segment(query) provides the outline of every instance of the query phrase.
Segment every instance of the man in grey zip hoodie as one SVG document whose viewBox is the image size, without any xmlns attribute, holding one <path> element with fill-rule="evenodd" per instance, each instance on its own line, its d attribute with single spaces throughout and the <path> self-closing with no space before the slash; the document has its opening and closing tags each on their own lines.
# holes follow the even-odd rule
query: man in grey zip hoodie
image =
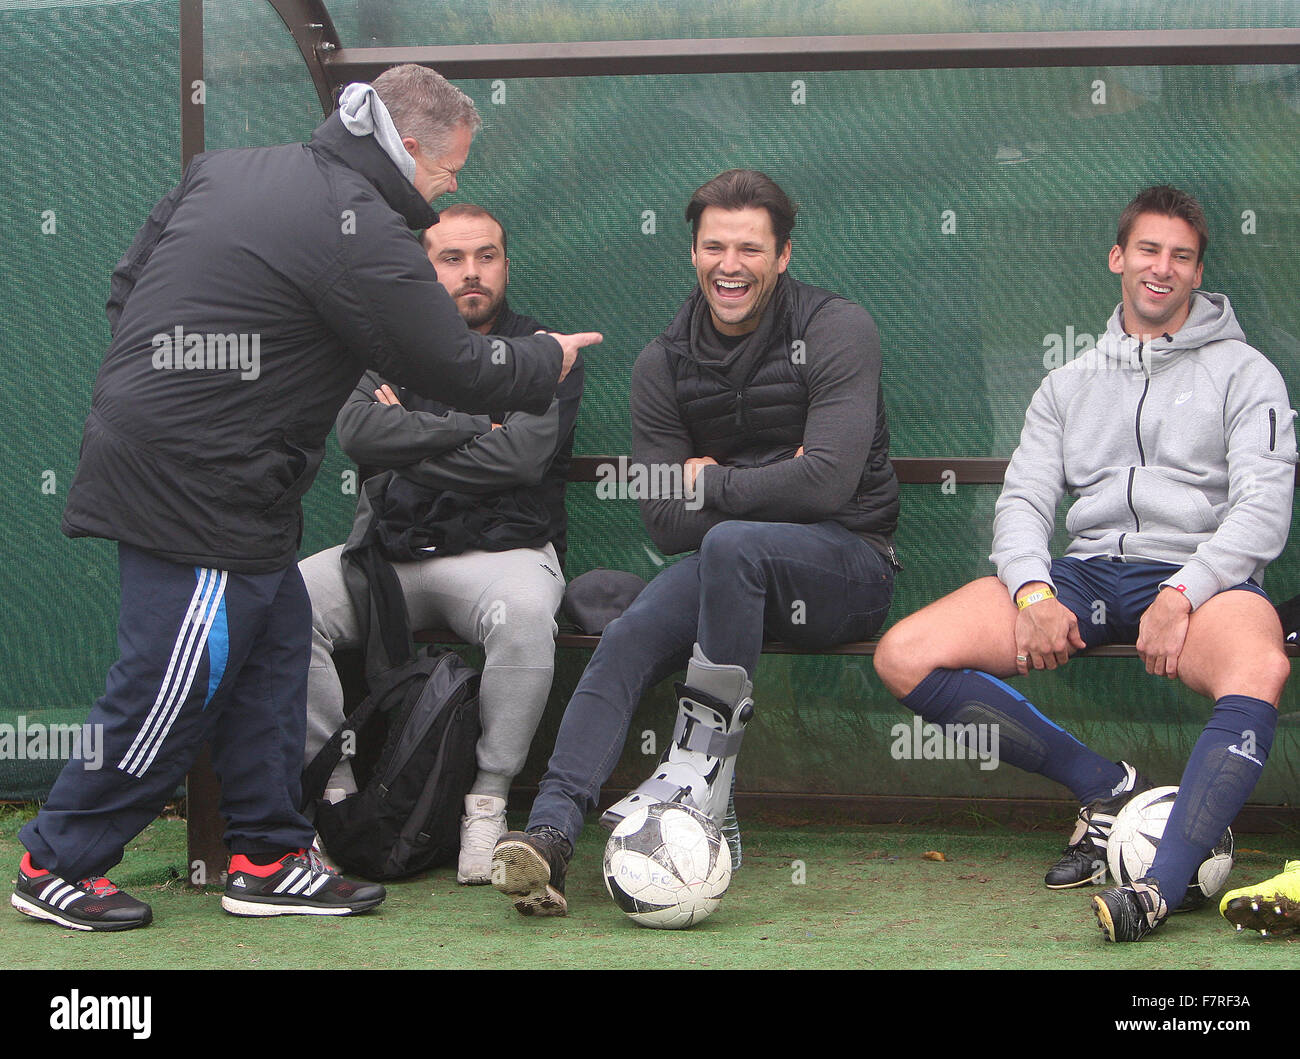
<svg viewBox="0 0 1300 1059">
<path fill-rule="evenodd" d="M 1214 712 L 1190 757 L 1159 850 L 1145 877 L 1092 898 L 1102 932 L 1110 941 L 1138 941 L 1184 903 L 1204 896 L 1192 876 L 1253 791 L 1272 742 L 1278 702 L 1290 671 L 1277 616 L 1259 584 L 1266 566 L 1284 547 L 1290 523 L 1296 453 L 1293 416 L 1282 377 L 1263 355 L 1247 344 L 1226 297 L 1198 291 L 1208 230 L 1199 204 L 1183 191 L 1157 186 L 1142 191 L 1123 213 L 1108 267 L 1121 278 L 1122 298 L 1096 348 L 1047 375 L 1034 396 L 996 508 L 992 557 L 998 574 L 967 585 L 902 621 L 883 638 L 874 659 L 877 672 L 891 693 L 931 723 L 997 725 L 1002 759 L 1067 785 L 1082 805 L 1074 835 L 1045 882 L 1057 890 L 1104 882 L 1108 839 L 1116 812 L 1150 784 L 1130 764 L 1112 762 L 1075 740 L 999 679 L 1063 665 L 1079 648 L 1133 641 L 1149 673 L 1177 679 L 1215 703 Z M 1066 493 L 1076 498 L 1065 519 L 1071 539 L 1064 559 L 1048 554 L 1057 505 Z"/>
</svg>

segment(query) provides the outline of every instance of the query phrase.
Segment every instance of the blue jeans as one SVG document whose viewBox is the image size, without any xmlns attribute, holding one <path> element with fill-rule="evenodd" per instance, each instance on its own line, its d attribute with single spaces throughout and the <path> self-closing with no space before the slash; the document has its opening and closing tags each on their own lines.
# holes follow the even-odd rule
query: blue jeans
<svg viewBox="0 0 1300 1059">
<path fill-rule="evenodd" d="M 719 524 L 707 533 L 699 550 L 664 570 L 647 586 L 623 615 L 608 626 L 567 707 L 527 826 L 554 826 L 575 843 L 586 814 L 596 807 L 601 787 L 618 763 L 632 718 L 645 691 L 687 664 L 695 642 L 712 664 L 742 666 L 752 679 L 765 637 L 812 649 L 872 637 L 885 619 L 893 594 L 894 567 L 884 555 L 836 522 L 805 524 L 732 521 Z"/>
</svg>

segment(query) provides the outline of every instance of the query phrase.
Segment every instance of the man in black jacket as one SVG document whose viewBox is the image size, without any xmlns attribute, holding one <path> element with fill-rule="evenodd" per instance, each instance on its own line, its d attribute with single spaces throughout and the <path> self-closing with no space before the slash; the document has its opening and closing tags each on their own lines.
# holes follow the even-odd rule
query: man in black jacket
<svg viewBox="0 0 1300 1059">
<path fill-rule="evenodd" d="M 309 763 L 344 721 L 344 695 L 333 657 L 338 648 L 383 649 L 363 620 L 370 610 L 368 583 L 359 589 L 352 558 L 370 542 L 378 542 L 375 562 L 362 568 L 396 580 L 394 596 L 405 604 L 395 619 L 418 628 L 447 628 L 485 650 L 480 696 L 482 731 L 477 747 L 478 772 L 465 802 L 457 877 L 462 884 L 487 884 L 494 845 L 505 829 L 506 801 L 511 781 L 523 765 L 547 699 L 553 674 L 555 619 L 566 586 L 562 572 L 566 540 L 565 488 L 583 382 L 580 359 L 558 388 L 549 408 L 541 415 L 522 412 L 473 416 L 388 383 L 376 372 L 367 372 L 339 414 L 336 429 L 343 450 L 361 466 L 381 472 L 364 486 L 350 542 L 303 560 L 300 567 L 312 601 L 313 641 L 309 680 L 306 759 Z M 511 311 L 506 301 L 509 268 L 504 227 L 482 207 L 459 203 L 442 212 L 439 223 L 424 234 L 429 257 L 466 323 L 480 334 L 509 337 L 532 334 L 542 328 L 538 321 Z M 332 802 L 357 791 L 350 760 L 337 766 L 324 794 Z M 415 512 L 428 512 L 428 521 L 411 522 Z"/>
<path fill-rule="evenodd" d="M 685 666 L 673 739 L 653 776 L 602 816 L 611 828 L 640 805 L 679 801 L 703 811 L 721 826 L 727 821 L 735 757 L 752 710 L 752 679 L 765 635 L 812 648 L 869 637 L 881 626 L 892 598 L 898 486 L 888 455 L 888 433 L 880 384 L 881 348 L 873 321 L 859 305 L 786 276 L 795 208 L 778 185 L 759 172 L 731 169 L 699 188 L 686 210 L 694 232 L 692 256 L 699 284 L 667 330 L 639 355 L 632 376 L 633 461 L 629 481 L 646 484 L 640 511 L 653 540 L 664 552 L 691 552 L 659 574 L 607 629 L 566 710 L 526 833 L 508 833 L 497 845 L 492 881 L 523 914 L 564 915 L 564 875 L 573 844 L 619 757 L 632 715 L 647 688 Z M 729 826 L 734 862 L 738 862 L 739 834 Z M 676 470 L 675 491 L 665 487 Z"/>
<path fill-rule="evenodd" d="M 465 327 L 413 234 L 437 219 L 428 202 L 454 188 L 479 120 L 471 100 L 432 71 L 407 65 L 344 91 L 339 110 L 318 128 L 309 144 L 206 153 L 191 161 L 180 184 L 159 203 L 113 274 L 108 311 L 113 340 L 101 366 L 63 521 L 64 533 L 117 540 L 121 575 L 120 656 L 87 722 L 102 727 L 104 769 L 74 759 L 62 772 L 40 814 L 20 832 L 26 850 L 12 902 L 21 912 L 79 930 L 122 930 L 150 923 L 152 911 L 102 877 L 176 789 L 203 743 L 211 740 L 232 858 L 222 907 L 237 915 L 348 914 L 378 905 L 384 889 L 343 881 L 310 852 L 313 830 L 298 811 L 311 609 L 296 564 L 301 528 L 300 501 L 316 472 L 333 418 L 366 366 L 398 382 L 476 410 L 497 407 L 543 412 L 580 347 L 595 336 L 539 336 L 490 342 Z"/>
</svg>

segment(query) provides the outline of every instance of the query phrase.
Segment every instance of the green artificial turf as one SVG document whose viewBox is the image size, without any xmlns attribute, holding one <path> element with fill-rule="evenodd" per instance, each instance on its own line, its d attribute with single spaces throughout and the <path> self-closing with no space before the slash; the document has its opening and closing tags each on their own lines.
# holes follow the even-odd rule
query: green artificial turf
<svg viewBox="0 0 1300 1059">
<path fill-rule="evenodd" d="M 1176 917 L 1138 945 L 1112 945 L 1101 940 L 1084 891 L 1051 892 L 1042 887 L 1042 871 L 1059 855 L 1063 835 L 1045 832 L 1024 833 L 993 825 L 962 830 L 746 823 L 744 863 L 717 913 L 689 931 L 650 931 L 630 923 L 608 898 L 599 872 L 605 832 L 592 825 L 584 834 L 569 874 L 570 913 L 566 918 L 525 919 L 490 887 L 458 887 L 451 867 L 389 886 L 389 898 L 379 911 L 361 917 L 240 919 L 221 912 L 218 890 L 195 891 L 184 881 L 185 827 L 180 820 L 158 820 L 140 835 L 112 875 L 117 884 L 154 906 L 152 927 L 113 935 L 69 931 L 4 910 L 0 938 L 0 969 L 563 969 L 812 969 L 1291 969 L 1300 961 L 1300 937 L 1264 939 L 1252 933 L 1235 934 L 1213 907 Z M 1242 835 L 1230 887 L 1269 877 L 1300 850 L 1295 835 Z M 11 810 L 0 814 L 0 855 L 15 869 L 22 852 L 15 835 L 25 815 Z"/>
</svg>

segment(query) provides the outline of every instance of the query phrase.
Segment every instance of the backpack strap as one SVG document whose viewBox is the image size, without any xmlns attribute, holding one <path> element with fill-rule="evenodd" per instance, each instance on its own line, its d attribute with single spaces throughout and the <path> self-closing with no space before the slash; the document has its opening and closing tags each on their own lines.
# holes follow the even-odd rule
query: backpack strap
<svg viewBox="0 0 1300 1059">
<path fill-rule="evenodd" d="M 396 701 L 391 692 L 401 684 L 417 676 L 426 682 L 446 651 L 432 648 L 421 652 L 412 660 L 381 673 L 370 681 L 370 693 L 346 719 L 302 772 L 300 811 L 313 821 L 317 801 L 322 797 L 331 774 L 343 758 L 343 742 L 348 733 L 360 734 L 376 715 L 392 708 Z"/>
<path fill-rule="evenodd" d="M 403 591 L 392 564 L 384 555 L 380 540 L 380 520 L 384 497 L 389 486 L 396 478 L 395 472 L 387 471 L 366 479 L 362 486 L 357 509 L 368 508 L 364 531 L 359 533 L 356 526 L 340 557 L 345 586 L 352 604 L 363 649 L 367 686 L 373 686 L 377 675 L 412 660 L 412 635 Z"/>
</svg>

